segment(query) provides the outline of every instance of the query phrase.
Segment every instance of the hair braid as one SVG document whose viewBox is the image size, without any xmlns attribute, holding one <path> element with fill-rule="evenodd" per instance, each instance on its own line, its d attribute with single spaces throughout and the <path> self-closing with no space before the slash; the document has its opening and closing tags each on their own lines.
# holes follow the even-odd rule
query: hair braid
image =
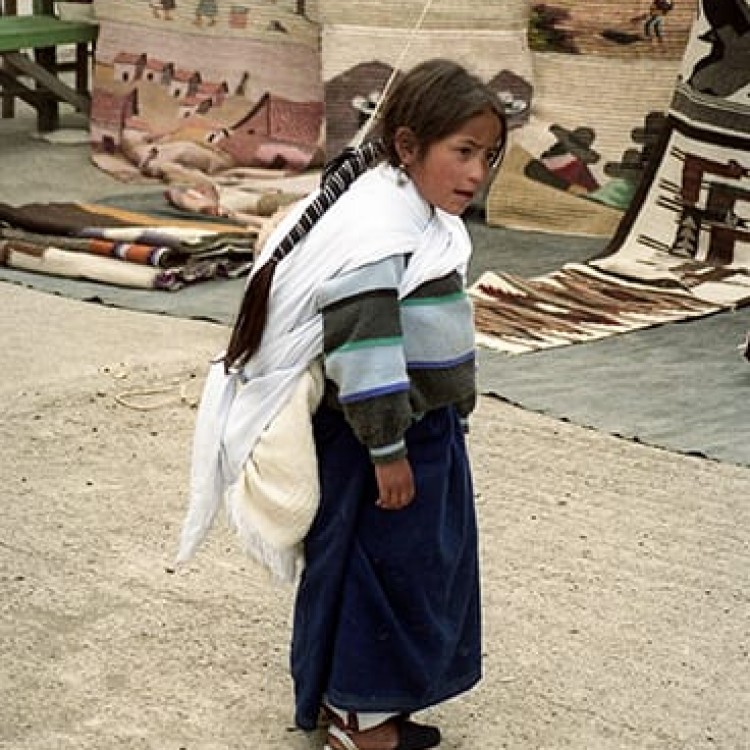
<svg viewBox="0 0 750 750">
<path fill-rule="evenodd" d="M 268 315 L 268 304 L 276 267 L 310 231 L 317 222 L 358 177 L 380 160 L 383 152 L 382 143 L 373 140 L 357 148 L 347 148 L 324 168 L 319 193 L 307 207 L 297 222 L 279 242 L 268 260 L 252 276 L 246 288 L 223 361 L 228 372 L 231 367 L 240 368 L 246 364 L 260 346 Z"/>
</svg>

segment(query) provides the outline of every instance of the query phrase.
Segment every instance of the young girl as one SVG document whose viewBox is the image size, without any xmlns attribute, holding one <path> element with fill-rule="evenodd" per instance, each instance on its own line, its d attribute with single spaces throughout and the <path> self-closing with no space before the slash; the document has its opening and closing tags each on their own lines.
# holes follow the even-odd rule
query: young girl
<svg viewBox="0 0 750 750">
<path fill-rule="evenodd" d="M 380 110 L 379 141 L 366 147 L 370 155 L 382 153 L 385 161 L 363 173 L 324 213 L 308 201 L 289 216 L 268 239 L 245 297 L 217 378 L 237 377 L 260 394 L 287 394 L 312 359 L 322 358 L 326 393 L 312 420 L 320 484 L 318 512 L 304 541 L 304 567 L 296 597 L 291 652 L 297 724 L 306 731 L 316 727 L 322 710 L 330 722 L 326 746 L 331 750 L 420 750 L 440 744 L 440 730 L 411 721 L 410 714 L 469 690 L 481 677 L 480 608 L 477 538 L 472 483 L 464 438 L 465 421 L 475 404 L 475 362 L 472 307 L 463 289 L 471 242 L 460 217 L 484 183 L 503 150 L 507 131 L 502 106 L 489 87 L 450 60 L 429 60 L 400 78 Z M 247 415 L 263 401 L 259 394 L 213 422 L 221 422 L 220 451 L 226 476 L 218 486 L 230 485 L 254 443 L 243 426 L 259 421 Z M 217 460 L 202 449 L 193 453 L 198 464 Z M 291 244 L 282 241 L 290 231 L 302 238 Z M 214 398 L 204 400 L 221 403 L 221 385 Z"/>
</svg>

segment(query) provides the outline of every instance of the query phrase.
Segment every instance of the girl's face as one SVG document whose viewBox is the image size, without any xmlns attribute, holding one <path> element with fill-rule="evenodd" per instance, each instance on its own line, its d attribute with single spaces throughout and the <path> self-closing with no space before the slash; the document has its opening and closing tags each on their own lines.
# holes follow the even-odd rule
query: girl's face
<svg viewBox="0 0 750 750">
<path fill-rule="evenodd" d="M 473 117 L 454 133 L 430 145 L 425 153 L 420 154 L 418 149 L 407 147 L 399 150 L 406 171 L 422 196 L 427 202 L 451 214 L 460 215 L 468 206 L 487 178 L 492 164 L 496 157 L 502 134 L 500 121 L 494 113 L 487 111 Z M 406 142 L 410 141 L 406 132 Z"/>
</svg>

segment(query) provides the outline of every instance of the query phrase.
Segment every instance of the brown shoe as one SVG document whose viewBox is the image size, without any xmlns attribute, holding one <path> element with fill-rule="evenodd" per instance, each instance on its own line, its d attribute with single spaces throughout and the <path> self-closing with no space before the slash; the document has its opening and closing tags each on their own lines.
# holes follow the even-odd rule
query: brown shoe
<svg viewBox="0 0 750 750">
<path fill-rule="evenodd" d="M 329 726 L 325 750 L 426 750 L 439 746 L 442 735 L 437 727 L 416 723 L 403 716 L 398 716 L 370 729 L 361 731 L 348 728 L 340 722 L 333 723 Z"/>
</svg>

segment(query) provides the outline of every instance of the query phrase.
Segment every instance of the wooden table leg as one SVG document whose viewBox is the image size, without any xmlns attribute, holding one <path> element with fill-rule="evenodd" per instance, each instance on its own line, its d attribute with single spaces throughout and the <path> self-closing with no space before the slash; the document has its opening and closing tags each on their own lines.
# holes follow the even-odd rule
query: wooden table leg
<svg viewBox="0 0 750 750">
<path fill-rule="evenodd" d="M 39 132 L 50 132 L 59 128 L 60 115 L 58 98 L 37 81 L 37 89 L 42 89 L 43 95 L 39 102 L 37 119 Z M 42 67 L 56 76 L 57 58 L 57 51 L 55 47 L 41 48 L 35 50 L 35 60 Z"/>
<path fill-rule="evenodd" d="M 13 118 L 15 114 L 15 96 L 11 93 L 3 92 L 1 99 L 1 114 L 3 118 Z M 0 0 L 0 5 L 5 16 L 13 16 L 17 15 L 17 0 Z M 9 69 L 2 60 L 0 60 L 0 68 Z"/>
<path fill-rule="evenodd" d="M 76 91 L 83 96 L 89 96 L 89 44 L 85 42 L 76 45 L 76 58 L 75 81 Z"/>
<path fill-rule="evenodd" d="M 1 97 L 1 104 L 0 113 L 3 118 L 13 118 L 15 114 L 15 98 L 13 94 L 3 90 Z M 5 66 L 0 60 L 0 68 L 5 68 Z"/>
</svg>

